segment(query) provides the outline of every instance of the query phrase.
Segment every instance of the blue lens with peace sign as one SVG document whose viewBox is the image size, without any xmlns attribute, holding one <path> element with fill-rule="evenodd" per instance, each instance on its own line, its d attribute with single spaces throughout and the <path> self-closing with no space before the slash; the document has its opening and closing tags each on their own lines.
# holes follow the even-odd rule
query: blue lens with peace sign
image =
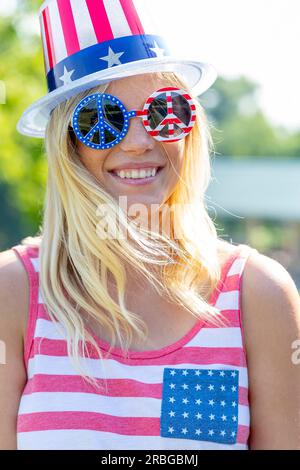
<svg viewBox="0 0 300 470">
<path fill-rule="evenodd" d="M 137 114 L 133 111 L 128 113 L 122 102 L 117 98 L 108 94 L 95 94 L 89 96 L 81 101 L 76 108 L 73 114 L 73 119 L 72 123 L 73 129 L 78 139 L 88 146 L 95 149 L 107 149 L 112 147 L 121 141 L 127 133 L 129 124 L 129 119 Z"/>
<path fill-rule="evenodd" d="M 128 131 L 131 118 L 138 117 L 142 118 L 144 126 L 147 132 L 157 140 L 167 142 L 173 142 L 185 137 L 191 131 L 196 119 L 196 108 L 190 96 L 185 91 L 172 87 L 161 89 L 155 92 L 149 97 L 144 106 L 143 110 L 133 110 L 129 112 L 121 101 L 115 96 L 103 93 L 93 94 L 86 97 L 78 104 L 73 113 L 72 124 L 73 130 L 78 139 L 87 146 L 96 149 L 108 149 L 118 144 L 126 135 Z"/>
</svg>

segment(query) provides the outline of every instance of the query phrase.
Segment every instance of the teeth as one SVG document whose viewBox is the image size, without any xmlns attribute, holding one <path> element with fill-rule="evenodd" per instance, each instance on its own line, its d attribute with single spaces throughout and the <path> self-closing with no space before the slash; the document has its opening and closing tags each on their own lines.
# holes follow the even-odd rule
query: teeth
<svg viewBox="0 0 300 470">
<path fill-rule="evenodd" d="M 132 170 L 126 170 L 116 171 L 117 175 L 123 179 L 123 178 L 138 179 L 149 177 L 153 177 L 155 176 L 157 172 L 157 168 L 152 168 L 146 169 L 141 169 L 140 170 L 136 169 Z"/>
</svg>

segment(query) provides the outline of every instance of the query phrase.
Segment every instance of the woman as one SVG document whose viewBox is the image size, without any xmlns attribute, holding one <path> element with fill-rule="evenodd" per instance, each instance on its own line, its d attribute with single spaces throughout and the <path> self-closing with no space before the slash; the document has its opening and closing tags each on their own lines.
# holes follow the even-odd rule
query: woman
<svg viewBox="0 0 300 470">
<path fill-rule="evenodd" d="M 0 370 L 0 449 L 300 449 L 299 399 L 300 393 L 299 367 L 292 359 L 292 343 L 300 337 L 300 301 L 294 282 L 283 266 L 246 245 L 236 245 L 220 240 L 205 207 L 204 195 L 210 179 L 209 131 L 202 108 L 192 97 L 193 90 L 204 92 L 215 80 L 213 69 L 206 64 L 170 58 L 161 36 L 151 37 L 143 27 L 143 15 L 133 1 L 117 3 L 123 14 L 112 15 L 107 1 L 101 2 L 102 10 L 94 10 L 95 2 L 69 3 L 52 0 L 41 7 L 41 19 L 49 95 L 26 110 L 17 127 L 24 134 L 45 138 L 49 169 L 43 225 L 39 234 L 4 252 L 0 255 L 1 337 L 6 347 L 6 360 Z M 105 62 L 102 70 L 93 70 L 95 57 Z M 131 33 L 124 37 L 124 20 Z M 100 37 L 104 30 L 115 37 Z"/>
</svg>

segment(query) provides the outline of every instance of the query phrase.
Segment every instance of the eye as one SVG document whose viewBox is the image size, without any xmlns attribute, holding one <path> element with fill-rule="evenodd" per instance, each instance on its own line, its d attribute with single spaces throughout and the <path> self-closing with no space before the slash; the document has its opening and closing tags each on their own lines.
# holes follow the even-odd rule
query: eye
<svg viewBox="0 0 300 470">
<path fill-rule="evenodd" d="M 148 118 L 149 124 L 152 129 L 156 129 L 159 124 L 166 118 L 167 114 L 167 105 L 166 98 L 165 94 L 163 94 L 154 99 L 152 103 L 150 105 L 148 111 Z"/>
<path fill-rule="evenodd" d="M 191 111 L 190 106 L 186 99 L 182 96 L 175 93 L 172 93 L 173 112 L 181 121 L 183 123 L 187 126 L 188 126 L 191 120 Z"/>
<path fill-rule="evenodd" d="M 78 118 L 78 126 L 83 136 L 86 136 L 91 129 L 96 125 L 98 121 L 98 117 L 97 100 L 95 99 L 93 100 L 92 100 L 85 106 L 80 110 Z"/>
<path fill-rule="evenodd" d="M 124 127 L 124 115 L 122 111 L 118 105 L 110 100 L 106 98 L 105 97 L 102 101 L 102 109 L 104 118 L 107 122 L 114 130 L 121 133 Z"/>
</svg>

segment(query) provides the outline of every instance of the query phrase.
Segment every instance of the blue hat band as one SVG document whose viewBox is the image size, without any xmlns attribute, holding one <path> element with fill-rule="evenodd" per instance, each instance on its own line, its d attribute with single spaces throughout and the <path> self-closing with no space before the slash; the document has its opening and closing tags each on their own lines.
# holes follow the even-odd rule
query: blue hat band
<svg viewBox="0 0 300 470">
<path fill-rule="evenodd" d="M 115 66 L 152 58 L 162 57 L 170 55 L 170 51 L 166 44 L 165 40 L 160 36 L 152 35 L 135 35 L 115 39 L 94 45 L 80 51 L 59 62 L 47 75 L 48 90 L 51 92 L 55 90 L 96 72 L 107 70 Z"/>
</svg>

